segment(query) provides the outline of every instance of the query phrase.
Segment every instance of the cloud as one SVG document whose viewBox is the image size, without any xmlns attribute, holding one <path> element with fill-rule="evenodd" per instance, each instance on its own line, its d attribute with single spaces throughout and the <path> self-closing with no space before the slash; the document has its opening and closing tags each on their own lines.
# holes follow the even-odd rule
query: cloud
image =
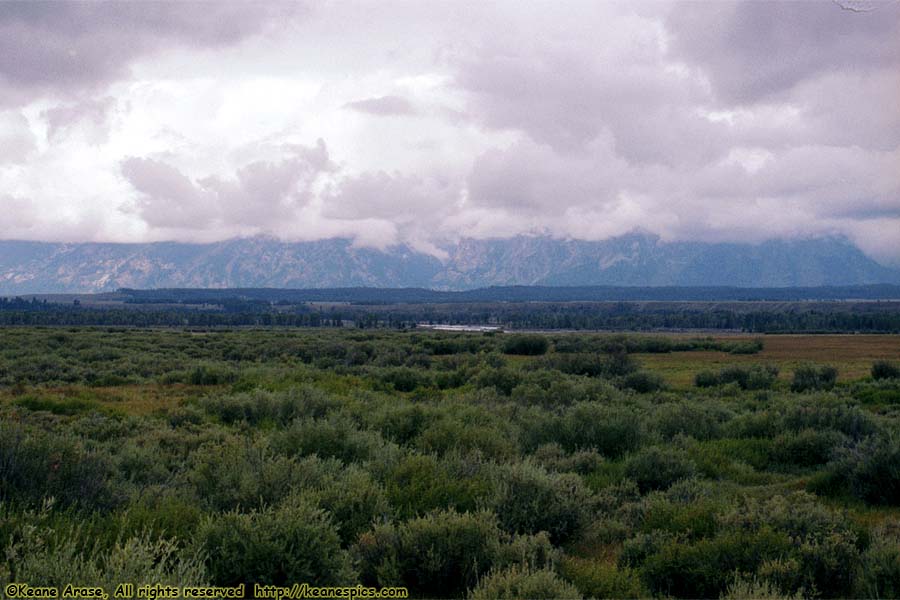
<svg viewBox="0 0 900 600">
<path fill-rule="evenodd" d="M 86 140 L 93 145 L 100 145 L 107 140 L 109 133 L 109 117 L 116 103 L 114 98 L 108 96 L 96 99 L 88 98 L 72 103 L 58 105 L 43 111 L 41 115 L 47 123 L 47 135 L 48 141 L 54 142 L 59 140 L 75 129 L 81 128 L 85 130 Z"/>
<path fill-rule="evenodd" d="M 287 154 L 277 161 L 256 161 L 243 165 L 231 176 L 211 175 L 194 180 L 172 165 L 152 158 L 131 157 L 121 162 L 122 175 L 139 194 L 134 210 L 146 224 L 154 228 L 202 230 L 215 226 L 225 226 L 230 231 L 258 233 L 297 223 L 297 216 L 310 200 L 312 187 L 319 175 L 333 169 L 324 142 L 320 140 L 315 147 L 287 146 L 282 149 Z"/>
<path fill-rule="evenodd" d="M 759 241 L 774 237 L 845 235 L 882 260 L 900 261 L 900 108 L 900 2 L 874 3 L 872 12 L 848 12 L 833 2 L 568 2 L 565 12 L 549 2 L 499 2 L 425 6 L 387 2 L 376 12 L 341 3 L 320 5 L 312 14 L 302 5 L 243 3 L 0 3 L 0 107 L 0 183 L 19 235 L 57 239 L 209 241 L 259 233 L 300 240 L 346 235 L 371 246 L 407 242 L 438 255 L 445 240 L 536 233 L 595 240 L 641 228 L 670 240 Z"/>
<path fill-rule="evenodd" d="M 26 102 L 40 94 L 55 93 L 65 95 L 80 91 L 90 91 L 127 76 L 130 62 L 141 55 L 177 46 L 216 48 L 236 43 L 260 31 L 275 19 L 282 19 L 305 11 L 302 5 L 293 3 L 209 2 L 194 1 L 180 2 L 32 2 L 14 1 L 0 3 L 0 104 Z"/>
<path fill-rule="evenodd" d="M 835 2 L 775 2 L 697 2 L 680 4 L 668 14 L 667 29 L 671 32 L 673 52 L 703 69 L 712 82 L 715 93 L 722 104 L 750 104 L 782 94 L 801 82 L 820 74 L 839 71 L 856 72 L 897 66 L 900 62 L 900 5 L 894 1 L 875 4 L 877 10 L 860 13 L 844 10 Z"/>
<path fill-rule="evenodd" d="M 0 164 L 7 163 L 24 163 L 37 149 L 36 138 L 26 117 L 20 111 L 0 111 Z"/>
<path fill-rule="evenodd" d="M 407 99 L 397 96 L 390 95 L 384 96 L 369 98 L 348 103 L 343 106 L 359 112 L 381 116 L 389 116 L 412 115 L 416 113 L 415 109 Z"/>
</svg>

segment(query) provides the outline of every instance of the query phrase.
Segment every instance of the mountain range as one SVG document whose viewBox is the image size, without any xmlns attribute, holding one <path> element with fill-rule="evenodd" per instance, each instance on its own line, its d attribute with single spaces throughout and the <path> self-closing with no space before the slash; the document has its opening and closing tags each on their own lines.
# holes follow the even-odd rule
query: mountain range
<svg viewBox="0 0 900 600">
<path fill-rule="evenodd" d="M 712 286 L 767 287 L 857 285 L 900 282 L 900 271 L 874 261 L 844 238 L 826 238 L 768 241 L 758 244 L 683 242 L 665 242 L 651 234 L 635 233 L 600 241 L 588 241 L 523 235 L 505 239 L 466 239 L 440 247 L 447 255 L 441 259 L 403 244 L 381 249 L 355 246 L 350 239 L 337 238 L 306 242 L 290 242 L 264 237 L 242 238 L 207 244 L 166 242 L 133 244 L 0 241 L 0 294 L 111 292 L 120 288 L 207 288 L 262 287 L 294 288 L 371 287 L 417 287 L 444 290 L 464 290 L 490 286 L 523 285 L 564 286 Z"/>
</svg>

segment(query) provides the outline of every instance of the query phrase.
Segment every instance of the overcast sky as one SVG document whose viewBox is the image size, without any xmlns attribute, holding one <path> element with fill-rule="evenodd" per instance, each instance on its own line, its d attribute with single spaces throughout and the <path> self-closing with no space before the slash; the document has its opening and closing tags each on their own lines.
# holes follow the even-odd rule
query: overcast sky
<svg viewBox="0 0 900 600">
<path fill-rule="evenodd" d="M 846 236 L 882 262 L 900 264 L 900 2 L 821 1 L 728 3 L 482 2 L 374 1 L 277 4 L 0 2 L 0 238 L 63 241 L 207 241 L 261 234 L 301 240 L 350 235 L 366 246 L 405 242 L 437 254 L 436 244 L 461 237 L 504 237 L 525 232 L 597 240 L 641 228 L 667 240 L 758 241 L 775 237 Z"/>
</svg>

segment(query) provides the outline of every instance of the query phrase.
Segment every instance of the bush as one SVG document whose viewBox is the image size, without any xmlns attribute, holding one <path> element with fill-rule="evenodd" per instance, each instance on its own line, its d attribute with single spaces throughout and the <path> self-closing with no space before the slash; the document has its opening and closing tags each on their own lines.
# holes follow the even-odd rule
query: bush
<svg viewBox="0 0 900 600">
<path fill-rule="evenodd" d="M 548 473 L 542 468 L 527 462 L 497 468 L 498 496 L 493 506 L 503 528 L 511 533 L 532 534 L 545 531 L 549 534 L 551 542 L 558 545 L 567 541 L 577 534 L 585 524 L 589 514 L 589 492 L 578 475 Z"/>
<path fill-rule="evenodd" d="M 874 362 L 871 369 L 871 377 L 876 380 L 900 378 L 900 365 L 884 360 Z"/>
<path fill-rule="evenodd" d="M 525 567 L 514 566 L 503 570 L 492 571 L 482 578 L 469 595 L 470 600 L 517 600 L 522 598 L 533 599 L 581 599 L 582 595 L 576 587 L 569 583 L 560 579 L 552 570 L 547 569 L 535 570 Z"/>
<path fill-rule="evenodd" d="M 754 577 L 748 579 L 735 577 L 733 581 L 728 587 L 724 594 L 720 598 L 720 600 L 802 600 L 804 596 L 799 592 L 792 594 L 784 594 L 777 585 L 767 580 Z"/>
<path fill-rule="evenodd" d="M 218 510 L 249 509 L 277 503 L 288 495 L 293 488 L 314 485 L 328 477 L 333 477 L 341 465 L 337 460 L 324 461 L 314 456 L 298 461 L 274 453 L 262 443 L 252 444 L 237 440 L 229 440 L 222 444 L 207 444 L 192 455 L 194 466 L 185 476 L 195 488 L 200 499 L 211 508 Z"/>
<path fill-rule="evenodd" d="M 695 404 L 682 401 L 677 403 L 669 403 L 661 405 L 654 413 L 653 418 L 655 427 L 664 438 L 671 439 L 678 435 L 690 436 L 698 440 L 706 440 L 719 437 L 721 430 L 721 422 L 727 419 L 728 413 L 712 404 Z"/>
<path fill-rule="evenodd" d="M 836 382 L 837 376 L 837 369 L 831 366 L 802 365 L 795 370 L 791 386 L 791 390 L 795 392 L 800 392 L 824 390 L 829 390 L 833 388 Z"/>
<path fill-rule="evenodd" d="M 900 506 L 900 440 L 887 436 L 871 436 L 852 448 L 845 449 L 834 467 L 834 473 L 838 478 L 843 479 L 853 495 L 871 504 Z"/>
<path fill-rule="evenodd" d="M 545 336 L 537 335 L 529 335 L 515 334 L 507 337 L 503 345 L 503 353 L 511 355 L 515 355 L 536 356 L 545 354 L 550 346 L 548 340 Z"/>
<path fill-rule="evenodd" d="M 398 524 L 381 525 L 361 535 L 354 549 L 361 571 L 361 583 L 371 586 L 406 586 L 412 596 L 437 597 L 462 597 L 493 565 L 500 550 L 502 534 L 493 515 L 485 512 L 471 513 L 458 513 L 452 510 L 435 513 Z"/>
<path fill-rule="evenodd" d="M 640 420 L 633 410 L 622 408 L 615 408 L 596 402 L 581 402 L 566 410 L 557 424 L 559 430 L 550 432 L 541 442 L 557 442 L 569 451 L 593 449 L 608 457 L 616 458 L 639 447 L 643 434 Z"/>
<path fill-rule="evenodd" d="M 661 375 L 647 371 L 637 371 L 624 377 L 622 381 L 622 386 L 627 389 L 640 393 L 646 393 L 655 392 L 665 388 L 665 381 Z"/>
<path fill-rule="evenodd" d="M 712 387 L 720 385 L 721 383 L 718 373 L 713 371 L 705 370 L 697 373 L 694 379 L 695 386 L 703 388 Z"/>
<path fill-rule="evenodd" d="M 895 531 L 890 531 L 886 526 L 881 526 L 876 529 L 871 542 L 862 559 L 864 567 L 860 572 L 855 583 L 855 589 L 854 596 L 861 598 L 900 598 L 900 530 L 895 522 Z"/>
<path fill-rule="evenodd" d="M 581 450 L 568 454 L 558 443 L 549 443 L 538 447 L 532 455 L 532 459 L 549 471 L 561 472 L 571 472 L 586 475 L 596 471 L 606 460 L 594 450 Z"/>
<path fill-rule="evenodd" d="M 625 471 L 627 476 L 636 482 L 641 492 L 665 489 L 677 481 L 694 476 L 697 470 L 695 463 L 685 456 L 683 452 L 671 448 L 652 447 L 643 449 L 627 461 Z"/>
<path fill-rule="evenodd" d="M 710 371 L 702 371 L 696 374 L 694 382 L 697 387 L 711 387 L 735 382 L 742 390 L 757 390 L 770 389 L 776 381 L 779 371 L 775 365 L 752 365 L 748 367 L 735 365 L 727 366 L 717 373 Z"/>
<path fill-rule="evenodd" d="M 405 518 L 421 516 L 433 510 L 452 508 L 461 511 L 474 511 L 480 501 L 492 493 L 493 486 L 487 474 L 471 468 L 468 473 L 455 473 L 448 460 L 440 460 L 432 455 L 412 455 L 403 458 L 387 475 L 385 487 L 390 503 L 400 516 Z"/>
<path fill-rule="evenodd" d="M 649 596 L 640 579 L 637 571 L 628 567 L 623 567 L 594 560 L 571 557 L 566 557 L 561 564 L 561 574 L 569 581 L 585 596 L 591 598 L 609 598 L 626 599 L 645 598 Z"/>
<path fill-rule="evenodd" d="M 233 512 L 211 517 L 200 527 L 197 536 L 202 548 L 208 554 L 207 565 L 210 578 L 215 585 L 229 586 L 244 583 L 250 586 L 255 583 L 281 585 L 303 582 L 318 586 L 349 585 L 356 581 L 349 554 L 341 549 L 339 535 L 325 512 L 306 501 L 292 499 L 277 508 L 269 508 L 244 514 Z"/>
<path fill-rule="evenodd" d="M 772 449 L 771 457 L 774 462 L 787 466 L 811 467 L 827 463 L 832 457 L 836 449 L 848 441 L 847 436 L 835 431 L 806 429 L 796 433 L 782 434 L 775 438 Z"/>
<path fill-rule="evenodd" d="M 378 432 L 358 429 L 355 423 L 349 418 L 330 417 L 325 419 L 296 420 L 287 428 L 272 435 L 271 444 L 274 451 L 289 457 L 298 457 L 316 455 L 322 458 L 334 457 L 347 464 L 364 461 L 384 451 L 387 444 Z"/>
</svg>

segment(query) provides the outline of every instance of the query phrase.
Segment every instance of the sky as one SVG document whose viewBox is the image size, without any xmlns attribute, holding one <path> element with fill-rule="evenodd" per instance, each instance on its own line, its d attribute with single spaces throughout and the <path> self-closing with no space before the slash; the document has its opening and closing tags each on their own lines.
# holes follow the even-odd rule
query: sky
<svg viewBox="0 0 900 600">
<path fill-rule="evenodd" d="M 381 247 L 403 243 L 440 257 L 442 244 L 464 237 L 485 238 L 535 234 L 595 241 L 639 230 L 670 240 L 757 242 L 774 238 L 844 236 L 882 263 L 900 265 L 900 1 L 810 0 L 799 2 L 626 2 L 326 0 L 306 3 L 196 2 L 0 2 L 0 238 L 54 241 L 213 241 L 261 234 L 294 241 L 351 236 L 359 245 Z"/>
</svg>

